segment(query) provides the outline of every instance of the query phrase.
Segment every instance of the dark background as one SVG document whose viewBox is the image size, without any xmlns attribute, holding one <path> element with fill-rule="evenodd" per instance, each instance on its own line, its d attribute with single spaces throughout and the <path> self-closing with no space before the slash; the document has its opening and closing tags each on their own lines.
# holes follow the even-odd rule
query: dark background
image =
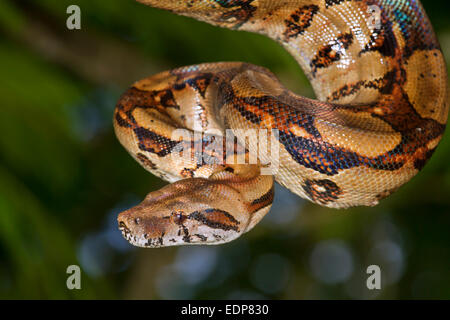
<svg viewBox="0 0 450 320">
<path fill-rule="evenodd" d="M 259 35 L 225 30 L 138 4 L 131 0 L 42 0 L 28 1 L 2 0 L 0 8 L 0 298 L 84 299 L 89 298 L 149 299 L 194 298 L 358 299 L 450 298 L 450 136 L 446 135 L 431 161 L 417 177 L 377 207 L 335 211 L 306 202 L 280 187 L 276 191 L 276 201 L 272 210 L 254 230 L 237 240 L 221 246 L 150 249 L 136 249 L 123 240 L 116 224 L 117 213 L 137 203 L 150 191 L 160 188 L 166 183 L 143 170 L 119 144 L 113 133 L 112 116 L 116 99 L 134 81 L 157 72 L 181 66 L 212 61 L 245 61 L 264 66 L 275 72 L 286 85 L 297 93 L 312 97 L 313 92 L 295 61 L 276 43 Z M 450 60 L 450 1 L 424 0 L 424 4 L 438 34 L 446 57 Z M 66 27 L 66 7 L 72 4 L 80 5 L 82 14 L 82 30 L 69 31 Z M 366 287 L 366 267 L 378 264 L 382 271 L 382 291 L 369 291 Z M 74 263 L 82 268 L 81 290 L 66 289 L 66 267 Z"/>
</svg>

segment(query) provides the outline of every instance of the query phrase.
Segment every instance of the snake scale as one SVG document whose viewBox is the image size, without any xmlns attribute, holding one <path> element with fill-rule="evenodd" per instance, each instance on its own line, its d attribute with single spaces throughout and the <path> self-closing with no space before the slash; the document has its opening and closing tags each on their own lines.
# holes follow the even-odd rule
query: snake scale
<svg viewBox="0 0 450 320">
<path fill-rule="evenodd" d="M 163 72 L 137 82 L 122 95 L 117 104 L 114 115 L 114 128 L 119 141 L 146 170 L 172 183 L 159 190 L 148 194 L 142 203 L 121 213 L 118 218 L 120 231 L 131 244 L 143 247 L 157 247 L 191 244 L 219 244 L 233 240 L 254 227 L 270 209 L 274 196 L 274 180 L 298 195 L 320 205 L 335 208 L 358 206 L 373 206 L 396 190 L 420 171 L 432 155 L 444 133 L 448 114 L 448 90 L 446 65 L 436 36 L 420 2 L 416 0 L 139 0 L 145 4 L 194 18 L 217 26 L 263 34 L 277 41 L 295 58 L 312 84 L 317 100 L 302 97 L 286 89 L 272 73 L 265 68 L 242 62 L 204 63 Z"/>
</svg>

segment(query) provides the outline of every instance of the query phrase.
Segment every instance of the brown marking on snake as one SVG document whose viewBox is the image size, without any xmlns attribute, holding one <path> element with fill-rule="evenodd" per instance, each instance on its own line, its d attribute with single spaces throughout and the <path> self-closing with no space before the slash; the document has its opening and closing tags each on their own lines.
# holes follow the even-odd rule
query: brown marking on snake
<svg viewBox="0 0 450 320">
<path fill-rule="evenodd" d="M 327 8 L 328 8 L 332 6 L 342 4 L 340 3 L 347 1 L 345 0 L 325 0 L 326 9 Z"/>
<path fill-rule="evenodd" d="M 393 93 L 394 86 L 404 85 L 406 78 L 406 74 L 403 68 L 394 68 L 388 71 L 380 78 L 375 79 L 371 80 L 361 80 L 353 84 L 347 84 L 333 92 L 330 96 L 328 100 L 330 101 L 334 101 L 347 96 L 357 93 L 362 88 L 368 88 L 377 90 L 384 95 Z M 358 108 L 361 106 L 353 106 L 357 110 L 362 110 Z M 340 105 L 335 105 L 335 108 L 340 108 Z M 374 105 L 378 107 L 378 104 Z"/>
<path fill-rule="evenodd" d="M 133 111 L 138 108 L 143 109 L 157 109 L 161 114 L 166 114 L 166 108 L 172 108 L 179 110 L 180 108 L 175 100 L 172 92 L 170 89 L 162 90 L 147 91 L 138 89 L 135 87 L 131 87 L 120 97 L 115 109 L 115 120 L 119 126 L 127 128 L 135 128 L 139 126 L 133 116 Z"/>
<path fill-rule="evenodd" d="M 157 169 L 157 168 L 156 164 L 151 161 L 148 157 L 141 153 L 137 153 L 136 155 L 141 162 L 144 166 L 149 168 L 152 169 Z"/>
<path fill-rule="evenodd" d="M 359 92 L 361 88 L 371 89 L 375 89 L 380 90 L 383 86 L 383 82 L 384 78 L 377 78 L 379 79 L 367 80 L 361 80 L 351 84 L 347 84 L 331 93 L 327 100 L 331 102 L 336 101 L 344 97 L 350 96 Z"/>
<path fill-rule="evenodd" d="M 233 9 L 230 11 L 226 12 L 221 15 L 218 22 L 220 23 L 225 22 L 232 24 L 228 28 L 236 29 L 238 28 L 249 20 L 250 20 L 254 13 L 257 8 L 256 6 L 251 4 L 256 0 L 220 0 L 216 1 L 221 7 Z"/>
<path fill-rule="evenodd" d="M 316 73 L 319 68 L 326 68 L 330 66 L 335 62 L 340 60 L 343 53 L 346 49 L 348 49 L 353 42 L 353 34 L 350 32 L 339 35 L 336 40 L 329 44 L 321 47 L 318 51 L 316 55 L 312 60 L 310 64 L 312 76 L 314 77 Z M 339 49 L 336 48 L 339 47 Z"/>
<path fill-rule="evenodd" d="M 287 41 L 300 35 L 310 26 L 313 18 L 315 14 L 319 11 L 319 7 L 316 5 L 306 5 L 301 7 L 295 11 L 290 15 L 288 19 L 284 20 L 286 28 L 283 34 L 286 40 Z"/>
<path fill-rule="evenodd" d="M 360 51 L 359 55 L 369 52 L 377 51 L 382 55 L 386 57 L 393 57 L 395 54 L 395 49 L 397 46 L 397 40 L 393 34 L 392 27 L 392 22 L 387 19 L 384 15 L 382 15 L 380 25 L 383 27 L 380 29 L 375 31 L 370 37 L 369 43 L 365 47 L 364 49 Z"/>
<path fill-rule="evenodd" d="M 194 177 L 194 171 L 196 170 L 189 168 L 184 168 L 180 173 L 183 178 L 190 178 Z"/>
<path fill-rule="evenodd" d="M 116 111 L 114 117 L 117 124 L 121 127 L 125 128 L 129 128 L 133 127 L 133 123 L 130 123 L 130 117 L 122 112 L 121 109 L 124 108 L 120 105 L 119 104 L 116 108 Z"/>
<path fill-rule="evenodd" d="M 164 157 L 172 153 L 172 150 L 181 142 L 175 141 L 163 136 L 143 127 L 137 127 L 133 129 L 135 134 L 138 141 L 138 147 L 143 151 L 154 153 L 160 157 Z"/>
<path fill-rule="evenodd" d="M 192 88 L 199 92 L 202 97 L 205 98 L 205 93 L 211 81 L 212 75 L 211 73 L 203 73 L 195 77 L 185 80 L 185 83 L 189 84 Z"/>
<path fill-rule="evenodd" d="M 227 231 L 232 230 L 238 232 L 239 230 L 239 226 L 240 222 L 235 219 L 231 214 L 223 210 L 210 208 L 212 209 L 207 209 L 200 211 L 195 211 L 188 215 L 188 218 L 198 221 L 207 226 L 214 229 L 221 229 Z"/>
<path fill-rule="evenodd" d="M 326 179 L 322 180 L 306 180 L 303 186 L 303 188 L 307 195 L 314 201 L 319 203 L 326 204 L 338 200 L 340 195 L 342 194 L 342 191 L 333 181 Z"/>
<path fill-rule="evenodd" d="M 135 87 L 131 87 L 125 92 L 119 100 L 122 107 L 122 111 L 126 113 L 131 112 L 136 108 L 140 108 L 144 109 L 149 108 L 153 108 L 157 109 L 162 112 L 165 112 L 165 108 L 173 108 L 179 111 L 180 107 L 176 102 L 171 89 L 155 90 L 141 90 Z"/>
<path fill-rule="evenodd" d="M 274 186 L 272 186 L 267 192 L 260 197 L 252 201 L 252 202 L 249 207 L 249 212 L 252 214 L 272 204 L 274 197 Z"/>
</svg>

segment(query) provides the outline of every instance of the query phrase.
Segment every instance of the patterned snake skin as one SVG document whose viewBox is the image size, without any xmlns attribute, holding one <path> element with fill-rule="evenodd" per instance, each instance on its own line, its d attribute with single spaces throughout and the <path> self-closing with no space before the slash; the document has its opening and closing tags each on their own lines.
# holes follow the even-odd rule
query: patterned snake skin
<svg viewBox="0 0 450 320">
<path fill-rule="evenodd" d="M 270 71 L 258 66 L 239 62 L 226 62 L 195 65 L 164 72 L 139 81 L 124 93 L 118 102 L 114 116 L 115 132 L 121 143 L 144 168 L 172 184 L 149 194 L 141 204 L 121 213 L 118 218 L 119 226 L 125 238 L 133 245 L 147 247 L 193 244 L 219 244 L 235 239 L 255 226 L 270 209 L 274 195 L 274 179 L 298 195 L 320 205 L 335 208 L 345 208 L 353 206 L 373 206 L 399 188 L 421 170 L 434 152 L 444 132 L 448 114 L 448 93 L 446 65 L 433 29 L 419 1 L 409 0 L 139 0 L 144 4 L 164 9 L 218 26 L 264 34 L 277 41 L 297 60 L 312 84 L 318 100 L 301 97 L 285 88 Z"/>
</svg>

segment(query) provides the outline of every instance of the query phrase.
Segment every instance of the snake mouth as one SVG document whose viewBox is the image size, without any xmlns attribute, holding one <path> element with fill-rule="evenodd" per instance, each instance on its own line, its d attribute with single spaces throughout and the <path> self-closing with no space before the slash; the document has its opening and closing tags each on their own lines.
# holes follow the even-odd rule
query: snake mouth
<svg viewBox="0 0 450 320">
<path fill-rule="evenodd" d="M 124 238 L 126 240 L 131 244 L 135 246 L 142 246 L 140 239 L 135 234 L 134 236 L 130 229 L 126 226 L 124 222 L 120 222 L 119 225 L 119 229 L 122 233 L 122 235 Z"/>
<path fill-rule="evenodd" d="M 122 220 L 119 224 L 119 230 L 121 230 L 124 235 L 127 234 L 131 233 L 130 232 L 130 230 Z"/>
<path fill-rule="evenodd" d="M 156 248 L 163 246 L 163 241 L 162 237 L 158 238 L 148 238 L 147 233 L 142 236 L 141 236 L 137 234 L 133 234 L 131 231 L 123 221 L 119 222 L 119 229 L 122 233 L 122 236 L 131 244 L 135 246 L 147 248 L 149 247 Z"/>
<path fill-rule="evenodd" d="M 131 233 L 131 231 L 122 220 L 120 223 L 119 221 L 119 229 L 122 233 L 123 237 L 129 242 L 132 243 L 133 241 L 133 237 Z"/>
</svg>

